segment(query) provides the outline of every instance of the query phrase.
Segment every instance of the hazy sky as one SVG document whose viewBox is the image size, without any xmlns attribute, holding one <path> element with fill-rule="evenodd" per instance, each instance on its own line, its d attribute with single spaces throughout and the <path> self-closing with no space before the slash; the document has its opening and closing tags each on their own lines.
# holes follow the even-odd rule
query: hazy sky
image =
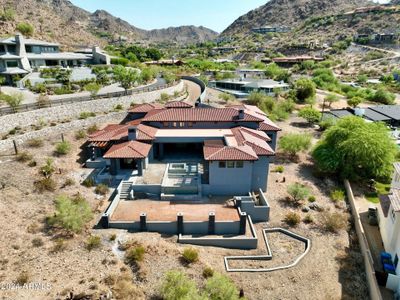
<svg viewBox="0 0 400 300">
<path fill-rule="evenodd" d="M 247 12 L 268 2 L 268 0 L 170 0 L 71 0 L 72 3 L 89 11 L 93 12 L 98 9 L 102 9 L 107 11 L 113 15 L 119 17 L 137 27 L 144 29 L 153 29 L 164 28 L 172 26 L 189 25 L 205 26 L 219 32 L 223 31 L 227 27 L 237 18 Z M 387 0 L 380 0 L 380 2 L 387 2 Z"/>
</svg>

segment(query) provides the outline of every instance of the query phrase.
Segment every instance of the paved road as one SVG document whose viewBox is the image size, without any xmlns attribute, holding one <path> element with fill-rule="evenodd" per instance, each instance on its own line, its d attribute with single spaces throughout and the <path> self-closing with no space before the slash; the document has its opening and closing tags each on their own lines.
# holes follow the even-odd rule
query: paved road
<svg viewBox="0 0 400 300">
<path fill-rule="evenodd" d="M 194 104 L 201 94 L 201 90 L 200 86 L 193 82 L 191 81 L 185 80 L 182 82 L 184 82 L 188 89 L 188 92 L 189 94 L 186 100 L 188 102 Z"/>
</svg>

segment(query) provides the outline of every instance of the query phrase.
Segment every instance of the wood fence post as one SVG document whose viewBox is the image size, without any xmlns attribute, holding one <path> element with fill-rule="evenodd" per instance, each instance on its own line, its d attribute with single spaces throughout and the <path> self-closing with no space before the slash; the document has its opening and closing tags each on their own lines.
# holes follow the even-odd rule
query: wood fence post
<svg viewBox="0 0 400 300">
<path fill-rule="evenodd" d="M 61 137 L 62 142 L 65 142 L 64 135 L 62 132 Z"/>
<path fill-rule="evenodd" d="M 15 140 L 13 140 L 13 144 L 15 152 L 15 155 L 18 155 L 18 149 L 17 144 Z"/>
</svg>

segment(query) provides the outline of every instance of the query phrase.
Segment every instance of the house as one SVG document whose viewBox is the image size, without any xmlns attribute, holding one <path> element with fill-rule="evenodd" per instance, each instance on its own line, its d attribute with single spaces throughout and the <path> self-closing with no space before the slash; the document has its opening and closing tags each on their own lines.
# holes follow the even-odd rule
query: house
<svg viewBox="0 0 400 300">
<path fill-rule="evenodd" d="M 251 92 L 263 92 L 270 96 L 274 96 L 276 91 L 277 90 L 286 91 L 289 89 L 289 85 L 283 82 L 278 82 L 273 80 L 267 79 L 244 78 L 246 79 L 226 79 L 215 81 L 210 81 L 209 84 L 210 87 L 232 94 L 238 98 L 245 98 L 249 96 Z"/>
<path fill-rule="evenodd" d="M 310 61 L 319 62 L 324 60 L 324 58 L 320 57 L 306 55 L 302 55 L 302 56 L 279 57 L 273 58 L 272 61 L 278 65 L 282 67 L 290 67 L 296 64 L 299 64 L 305 61 Z"/>
<path fill-rule="evenodd" d="M 97 47 L 93 47 L 92 53 L 60 52 L 60 44 L 24 38 L 20 33 L 14 37 L 0 39 L 0 75 L 5 76 L 8 83 L 11 83 L 16 76 L 20 77 L 32 72 L 34 68 L 59 66 L 64 67 L 69 67 L 80 66 L 88 64 L 110 64 L 110 57 L 104 53 Z"/>
<path fill-rule="evenodd" d="M 284 33 L 289 32 L 292 30 L 288 27 L 284 26 L 275 26 L 277 27 L 271 26 L 266 26 L 262 27 L 253 28 L 252 31 L 252 32 L 261 34 L 274 33 Z"/>
<path fill-rule="evenodd" d="M 184 62 L 180 60 L 171 59 L 167 60 L 151 61 L 145 62 L 146 65 L 151 65 L 168 66 L 181 66 L 185 64 Z"/>
<path fill-rule="evenodd" d="M 125 180 L 131 177 L 142 177 L 155 164 L 162 162 L 172 163 L 167 167 L 168 173 L 175 174 L 170 179 L 165 175 L 161 186 L 140 186 L 141 191 L 152 191 L 156 189 L 159 193 L 185 195 L 247 195 L 253 191 L 266 191 L 269 169 L 270 158 L 274 156 L 279 128 L 256 106 L 238 105 L 221 108 L 194 107 L 190 104 L 178 100 L 162 106 L 158 104 L 143 104 L 134 106 L 129 112 L 129 116 L 124 123 L 109 125 L 89 137 L 89 158 L 87 162 L 88 167 L 103 169 L 99 174 L 106 174 L 103 178 Z M 185 172 L 181 180 L 177 179 L 179 172 Z"/>
<path fill-rule="evenodd" d="M 237 73 L 240 77 L 241 78 L 264 78 L 265 76 L 265 70 L 259 69 L 239 69 L 238 68 Z"/>
<path fill-rule="evenodd" d="M 387 282 L 391 289 L 397 291 L 398 294 L 400 291 L 400 268 L 399 260 L 400 254 L 400 163 L 394 163 L 394 173 L 391 185 L 390 195 L 386 196 L 380 196 L 380 207 L 378 207 L 378 213 L 379 227 L 385 251 L 391 255 L 392 262 L 395 269 L 395 274 L 388 274 Z"/>
</svg>

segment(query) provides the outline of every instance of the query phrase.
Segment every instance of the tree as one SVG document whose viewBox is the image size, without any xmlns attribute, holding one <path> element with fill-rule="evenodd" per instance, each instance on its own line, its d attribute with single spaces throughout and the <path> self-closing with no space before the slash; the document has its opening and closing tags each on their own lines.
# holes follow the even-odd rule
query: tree
<svg viewBox="0 0 400 300">
<path fill-rule="evenodd" d="M 85 85 L 84 89 L 89 92 L 90 92 L 91 96 L 91 97 L 95 97 L 99 91 L 101 87 L 100 85 L 94 82 L 93 83 L 89 83 L 86 85 Z"/>
<path fill-rule="evenodd" d="M 363 100 L 361 97 L 359 97 L 357 96 L 347 100 L 348 105 L 354 108 L 355 108 L 364 101 Z"/>
<path fill-rule="evenodd" d="M 215 273 L 214 275 L 207 280 L 205 287 L 205 293 L 206 299 L 217 300 L 239 300 L 239 292 L 238 290 L 230 278 L 219 273 Z"/>
<path fill-rule="evenodd" d="M 329 104 L 328 107 L 331 108 L 331 105 L 334 103 L 339 101 L 340 99 L 337 95 L 333 94 L 329 94 L 325 97 L 325 101 Z"/>
<path fill-rule="evenodd" d="M 316 94 L 316 87 L 313 81 L 307 78 L 301 78 L 296 81 L 294 85 L 295 93 L 297 99 L 300 103 L 304 103 L 308 98 L 314 98 Z"/>
<path fill-rule="evenodd" d="M 10 95 L 8 95 L 5 99 L 6 102 L 15 112 L 18 111 L 18 108 L 24 99 L 24 95 L 21 93 L 14 93 Z"/>
<path fill-rule="evenodd" d="M 223 93 L 219 94 L 218 98 L 222 100 L 227 103 L 228 102 L 232 101 L 236 98 L 234 96 L 228 93 Z"/>
<path fill-rule="evenodd" d="M 296 183 L 288 186 L 287 191 L 288 193 L 292 198 L 295 203 L 299 203 L 299 202 L 304 200 L 309 197 L 310 193 L 310 189 L 301 184 L 297 183 Z"/>
<path fill-rule="evenodd" d="M 285 153 L 291 156 L 292 157 L 296 156 L 299 152 L 305 151 L 309 149 L 311 145 L 311 136 L 306 134 L 301 134 L 291 133 L 281 137 L 279 143 L 279 148 Z"/>
<path fill-rule="evenodd" d="M 161 288 L 161 296 L 166 300 L 176 300 L 180 299 L 184 300 L 185 299 L 189 300 L 190 299 L 201 299 L 197 288 L 194 282 L 189 279 L 184 273 L 177 271 L 170 271 L 167 272 Z"/>
<path fill-rule="evenodd" d="M 388 130 L 384 124 L 378 123 L 367 123 L 361 118 L 352 116 L 343 118 L 325 132 L 322 138 L 315 148 L 312 154 L 317 166 L 321 171 L 341 176 L 342 178 L 355 179 L 359 178 L 385 180 L 389 179 L 391 175 L 393 162 L 398 151 L 397 147 L 388 134 Z"/>
<path fill-rule="evenodd" d="M 299 111 L 299 117 L 301 117 L 305 119 L 308 123 L 313 124 L 318 123 L 321 118 L 321 113 L 317 110 L 311 107 L 307 107 L 302 109 Z"/>
<path fill-rule="evenodd" d="M 145 83 L 151 82 L 156 76 L 156 73 L 154 69 L 147 67 L 142 69 L 141 72 L 140 77 L 141 75 L 141 81 Z"/>
<path fill-rule="evenodd" d="M 22 34 L 28 37 L 32 36 L 34 31 L 34 29 L 32 25 L 28 23 L 22 22 L 17 25 L 16 30 L 20 32 Z"/>
<path fill-rule="evenodd" d="M 395 99 L 395 95 L 391 93 L 383 88 L 379 88 L 376 92 L 372 94 L 369 98 L 370 101 L 376 102 L 388 105 L 393 104 L 394 104 Z"/>
<path fill-rule="evenodd" d="M 147 57 L 152 60 L 155 61 L 157 61 L 161 59 L 162 57 L 163 56 L 161 51 L 156 48 L 147 48 L 145 52 Z"/>
<path fill-rule="evenodd" d="M 114 78 L 125 90 L 125 91 L 132 87 L 140 78 L 139 72 L 136 70 L 131 68 L 127 68 L 122 66 L 116 66 L 113 71 L 114 71 Z"/>
<path fill-rule="evenodd" d="M 55 201 L 56 211 L 54 215 L 48 218 L 49 225 L 56 227 L 60 227 L 72 233 L 80 233 L 87 222 L 91 220 L 93 216 L 92 211 L 87 201 L 82 197 L 78 195 L 71 199 L 71 198 L 62 195 L 57 197 Z"/>
</svg>

